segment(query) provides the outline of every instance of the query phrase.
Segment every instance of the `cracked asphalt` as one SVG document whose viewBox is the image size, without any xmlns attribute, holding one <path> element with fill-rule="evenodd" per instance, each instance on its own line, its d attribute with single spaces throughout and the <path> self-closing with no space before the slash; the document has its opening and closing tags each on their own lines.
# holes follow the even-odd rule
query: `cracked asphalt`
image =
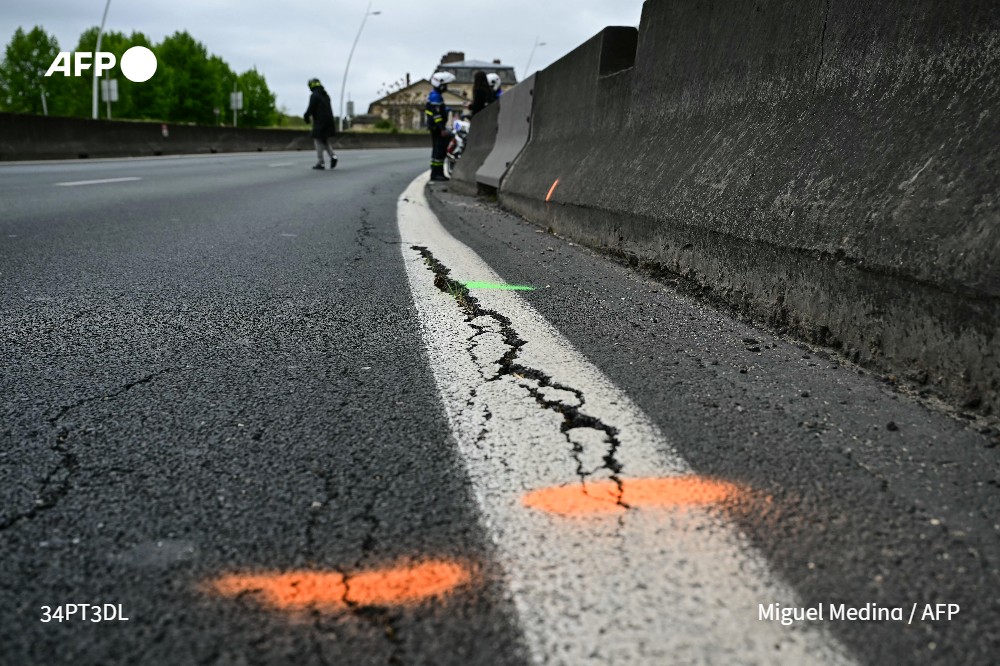
<svg viewBox="0 0 1000 666">
<path fill-rule="evenodd" d="M 336 171 L 313 172 L 309 153 L 260 154 L 0 165 L 0 662 L 14 664 L 479 664 L 522 664 L 530 659 L 522 623 L 435 386 L 401 254 L 395 199 L 426 166 L 427 150 L 343 151 Z M 686 296 L 680 279 L 653 280 L 500 211 L 490 201 L 458 196 L 437 185 L 430 202 L 445 227 L 509 282 L 538 287 L 520 295 L 634 402 L 696 472 L 745 485 L 771 500 L 735 515 L 737 527 L 805 604 L 960 603 L 959 618 L 904 626 L 889 622 L 829 622 L 828 628 L 860 664 L 993 664 L 1000 639 L 1000 439 L 995 427 L 926 403 L 832 354 L 753 327 Z M 474 578 L 442 604 L 349 604 L 340 612 L 273 613 L 247 594 L 228 599 L 204 593 L 204 581 L 231 572 L 322 570 L 349 576 L 419 558 L 465 562 Z M 588 454 L 581 439 L 573 467 L 603 466 L 613 480 L 621 446 L 607 425 L 565 406 L 576 393 L 518 360 L 524 342 L 500 313 L 471 309 L 485 345 L 494 339 L 499 372 L 520 374 L 531 398 L 562 430 L 597 426 L 614 445 L 610 460 Z M 41 623 L 41 607 L 69 603 L 119 603 L 130 621 Z M 137 181 L 61 187 L 55 183 L 138 176 Z"/>
<path fill-rule="evenodd" d="M 585 403 L 585 395 L 582 390 L 558 382 L 537 368 L 529 367 L 519 361 L 519 353 L 527 342 L 520 338 L 508 317 L 497 311 L 483 308 L 479 301 L 464 284 L 450 277 L 450 269 L 439 262 L 427 248 L 416 246 L 410 248 L 419 252 L 435 275 L 434 284 L 441 291 L 453 296 L 465 315 L 469 326 L 477 332 L 469 341 L 468 353 L 474 361 L 480 362 L 478 349 L 484 336 L 498 337 L 503 353 L 495 362 L 496 370 L 487 381 L 492 381 L 505 376 L 514 377 L 540 408 L 553 411 L 560 419 L 559 431 L 566 437 L 571 446 L 579 478 L 583 481 L 593 476 L 596 471 L 606 470 L 610 479 L 618 488 L 616 503 L 626 506 L 622 503 L 622 482 L 618 475 L 622 468 L 615 455 L 620 445 L 617 428 L 581 411 Z M 581 429 L 592 431 L 589 436 L 597 435 L 597 442 L 603 451 L 599 456 L 600 466 L 587 470 L 581 456 L 584 452 L 584 444 L 573 442 L 569 432 L 573 429 L 580 437 Z M 470 397 L 474 399 L 476 395 L 475 389 Z"/>
<path fill-rule="evenodd" d="M 890 622 L 834 622 L 826 625 L 860 663 L 992 664 L 1000 641 L 1000 438 L 995 425 L 912 398 L 893 384 L 893 378 L 874 376 L 823 349 L 816 349 L 737 320 L 687 296 L 681 276 L 648 277 L 502 211 L 490 200 L 455 195 L 445 186 L 431 186 L 430 205 L 450 234 L 480 254 L 507 283 L 535 286 L 522 297 L 632 399 L 666 436 L 675 450 L 699 473 L 744 484 L 772 498 L 767 508 L 736 514 L 737 524 L 775 571 L 799 593 L 803 605 L 830 604 L 896 606 L 917 603 L 959 603 L 966 614 L 960 621 L 901 624 Z"/>
<path fill-rule="evenodd" d="M 0 385 L 0 659 L 4 664 L 261 664 L 524 663 L 521 640 L 483 535 L 422 354 L 396 238 L 394 205 L 399 192 L 427 164 L 424 151 L 343 151 L 336 172 L 313 172 L 308 155 L 248 155 L 0 166 Z M 395 564 L 416 557 L 452 558 L 469 564 L 478 582 L 443 606 L 353 608 L 346 614 L 313 613 L 290 621 L 246 600 L 218 600 L 198 592 L 201 581 L 225 572 L 314 568 L 348 572 Z M 43 604 L 120 603 L 130 621 L 40 623 Z M 52 183 L 125 176 L 141 176 L 142 181 L 60 188 Z M 295 167 L 268 167 L 291 160 Z"/>
<path fill-rule="evenodd" d="M 759 602 L 795 605 L 795 595 L 736 530 L 727 513 L 768 503 L 750 489 L 696 474 L 635 404 L 514 291 L 470 288 L 464 293 L 456 285 L 505 282 L 482 259 L 452 237 L 429 210 L 423 191 L 426 178 L 415 180 L 400 198 L 399 213 L 403 254 L 435 380 L 491 539 L 496 545 L 534 662 L 582 665 L 689 663 L 791 664 L 854 664 L 822 626 L 785 627 L 757 619 Z M 430 267 L 427 253 L 413 246 L 435 248 Z"/>
</svg>

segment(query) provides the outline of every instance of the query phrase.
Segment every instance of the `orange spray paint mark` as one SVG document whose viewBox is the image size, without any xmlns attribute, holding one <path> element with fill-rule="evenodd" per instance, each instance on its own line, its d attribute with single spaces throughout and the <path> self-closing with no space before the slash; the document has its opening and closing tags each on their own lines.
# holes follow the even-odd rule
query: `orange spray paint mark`
<svg viewBox="0 0 1000 666">
<path fill-rule="evenodd" d="M 235 597 L 247 594 L 257 599 L 261 604 L 274 610 L 293 611 L 314 608 L 326 610 L 340 610 L 352 605 L 367 606 L 415 604 L 430 598 L 443 596 L 471 580 L 470 572 L 460 564 L 446 561 L 429 561 L 411 566 L 402 566 L 347 575 L 336 572 L 310 571 L 278 572 L 254 574 L 230 574 L 209 582 L 205 586 L 207 591 L 226 597 Z"/>
<path fill-rule="evenodd" d="M 624 510 L 625 506 L 639 508 L 683 508 L 716 504 L 734 499 L 743 492 L 734 484 L 693 475 L 677 477 L 637 479 L 623 479 L 621 490 L 614 481 L 609 481 L 545 488 L 528 493 L 523 499 L 524 504 L 533 509 L 566 516 L 583 516 L 609 514 Z"/>
<path fill-rule="evenodd" d="M 546 202 L 549 202 L 556 188 L 560 181 L 558 177 L 553 183 L 548 192 L 545 199 Z"/>
</svg>

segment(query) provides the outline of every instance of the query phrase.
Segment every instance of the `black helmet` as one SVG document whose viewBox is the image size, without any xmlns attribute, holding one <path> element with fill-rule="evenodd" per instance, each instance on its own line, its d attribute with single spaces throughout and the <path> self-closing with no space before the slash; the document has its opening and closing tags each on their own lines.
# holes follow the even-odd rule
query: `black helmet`
<svg viewBox="0 0 1000 666">
<path fill-rule="evenodd" d="M 308 81 L 308 85 L 310 89 L 314 89 L 320 87 L 322 85 L 319 79 L 317 78 L 313 78 Z"/>
</svg>

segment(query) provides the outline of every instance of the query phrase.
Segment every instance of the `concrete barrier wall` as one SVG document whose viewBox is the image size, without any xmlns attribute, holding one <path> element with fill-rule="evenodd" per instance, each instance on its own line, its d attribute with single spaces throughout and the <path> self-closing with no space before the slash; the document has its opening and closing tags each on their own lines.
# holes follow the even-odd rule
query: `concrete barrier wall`
<svg viewBox="0 0 1000 666">
<path fill-rule="evenodd" d="M 461 158 L 457 163 L 451 178 L 451 187 L 457 192 L 468 194 L 476 194 L 478 190 L 476 179 L 476 174 L 479 168 L 492 151 L 497 137 L 499 112 L 503 98 L 499 102 L 493 103 L 477 113 L 472 120 L 465 150 Z"/>
<path fill-rule="evenodd" d="M 528 141 L 530 132 L 532 101 L 535 79 L 533 74 L 507 91 L 500 99 L 497 135 L 492 150 L 476 173 L 477 183 L 495 189 L 499 188 L 503 177 Z"/>
<path fill-rule="evenodd" d="M 607 29 L 537 75 L 530 140 L 502 180 L 500 204 L 577 240 L 686 276 L 709 297 L 731 305 L 742 314 L 842 351 L 853 360 L 905 378 L 970 410 L 1000 412 L 1000 210 L 1000 76 L 1000 3 L 990 0 L 941 3 L 930 0 L 710 2 L 690 0 L 646 0 L 638 34 L 626 28 Z M 550 203 L 544 197 L 558 178 Z"/>
<path fill-rule="evenodd" d="M 0 160 L 64 159 L 82 157 L 110 157 L 289 150 L 314 150 L 307 130 L 232 128 L 167 124 L 168 136 L 163 136 L 161 123 L 98 120 L 13 114 L 0 114 Z M 344 133 L 335 137 L 334 145 L 338 148 L 429 147 L 429 141 L 425 135 Z"/>
</svg>

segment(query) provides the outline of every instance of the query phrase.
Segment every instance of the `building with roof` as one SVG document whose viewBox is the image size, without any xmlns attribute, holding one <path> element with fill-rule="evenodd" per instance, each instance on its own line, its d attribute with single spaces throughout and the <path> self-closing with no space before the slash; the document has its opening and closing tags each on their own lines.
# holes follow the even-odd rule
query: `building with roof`
<svg viewBox="0 0 1000 666">
<path fill-rule="evenodd" d="M 368 110 L 368 115 L 389 120 L 398 128 L 402 130 L 417 130 L 426 128 L 425 105 L 432 87 L 428 79 L 422 79 L 399 90 L 390 93 L 372 103 Z M 448 91 L 444 95 L 445 103 L 457 111 L 461 109 L 470 99 L 451 91 L 450 86 Z"/>
<path fill-rule="evenodd" d="M 476 71 L 482 71 L 486 73 L 494 73 L 499 74 L 503 88 L 510 88 L 518 82 L 512 65 L 503 65 L 500 59 L 495 59 L 491 62 L 476 60 L 466 60 L 463 52 L 452 51 L 443 56 L 435 71 L 448 71 L 456 76 L 455 82 L 449 85 L 449 89 L 462 95 L 471 100 L 474 76 Z"/>
<path fill-rule="evenodd" d="M 406 73 L 404 86 L 403 79 L 393 85 L 403 85 L 399 89 L 391 91 L 370 104 L 364 125 L 373 124 L 375 118 L 388 119 L 399 129 L 423 129 L 425 125 L 424 109 L 427 97 L 431 89 L 431 85 L 428 79 L 422 79 L 414 83 L 410 83 L 410 75 Z M 447 71 L 455 75 L 456 80 L 450 84 L 444 96 L 446 102 L 457 114 L 465 104 L 471 103 L 474 77 L 476 71 L 498 74 L 505 89 L 517 84 L 513 66 L 503 65 L 498 58 L 490 62 L 475 60 L 465 60 L 465 53 L 452 51 L 444 55 L 434 71 Z"/>
</svg>

